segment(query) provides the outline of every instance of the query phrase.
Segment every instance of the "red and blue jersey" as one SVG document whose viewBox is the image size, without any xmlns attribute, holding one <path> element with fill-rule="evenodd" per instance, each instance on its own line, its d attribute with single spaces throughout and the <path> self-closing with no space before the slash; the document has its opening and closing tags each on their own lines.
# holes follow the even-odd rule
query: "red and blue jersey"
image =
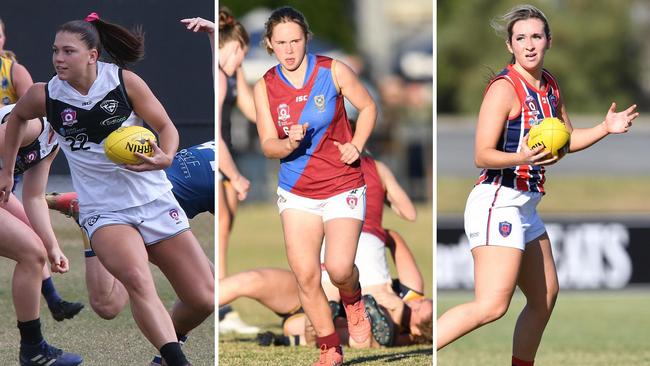
<svg viewBox="0 0 650 366">
<path fill-rule="evenodd" d="M 368 156 L 363 156 L 361 159 L 361 167 L 366 185 L 366 213 L 362 228 L 362 232 L 373 234 L 384 242 L 386 241 L 386 231 L 382 226 L 383 212 L 383 208 L 386 197 L 386 191 L 381 181 L 374 159 Z"/>
<path fill-rule="evenodd" d="M 315 199 L 324 199 L 363 186 L 364 181 L 359 162 L 349 165 L 340 161 L 340 152 L 334 142 L 344 143 L 352 141 L 351 128 L 344 109 L 344 99 L 337 89 L 332 72 L 332 58 L 306 54 L 308 65 L 302 88 L 295 88 L 283 74 L 280 64 L 269 70 L 264 76 L 271 114 L 279 139 L 286 139 L 290 125 L 308 123 L 308 130 L 300 146 L 289 155 L 281 160 L 279 175 L 279 185 L 282 189 L 303 197 Z"/>
<path fill-rule="evenodd" d="M 556 80 L 548 71 L 543 70 L 542 77 L 544 81 L 543 87 L 539 90 L 530 84 L 514 69 L 513 65 L 509 65 L 491 81 L 486 90 L 497 80 L 505 79 L 513 86 L 521 106 L 519 113 L 505 121 L 503 133 L 497 144 L 497 150 L 512 153 L 519 151 L 519 147 L 532 126 L 547 117 L 558 117 L 557 107 L 560 101 L 560 91 Z M 489 184 L 500 185 L 519 190 L 544 193 L 545 170 L 543 166 L 521 165 L 502 169 L 483 169 L 476 184 Z"/>
</svg>

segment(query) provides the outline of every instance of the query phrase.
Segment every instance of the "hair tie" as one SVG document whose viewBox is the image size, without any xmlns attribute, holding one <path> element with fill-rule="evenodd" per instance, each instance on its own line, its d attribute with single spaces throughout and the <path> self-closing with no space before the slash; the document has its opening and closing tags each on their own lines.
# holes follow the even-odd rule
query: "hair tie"
<svg viewBox="0 0 650 366">
<path fill-rule="evenodd" d="M 86 16 L 84 20 L 87 22 L 91 23 L 95 21 L 100 19 L 99 15 L 95 12 L 93 12 Z"/>
</svg>

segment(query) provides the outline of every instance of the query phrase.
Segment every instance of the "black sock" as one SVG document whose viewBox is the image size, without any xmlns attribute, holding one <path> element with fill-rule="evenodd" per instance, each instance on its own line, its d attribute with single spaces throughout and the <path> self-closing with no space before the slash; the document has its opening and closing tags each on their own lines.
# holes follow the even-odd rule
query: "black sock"
<svg viewBox="0 0 650 366">
<path fill-rule="evenodd" d="M 219 319 L 220 321 L 224 319 L 225 315 L 232 311 L 233 310 L 231 306 L 229 305 L 226 305 L 219 307 Z"/>
<path fill-rule="evenodd" d="M 160 352 L 161 356 L 166 362 L 170 366 L 182 366 L 187 364 L 188 362 L 180 347 L 180 344 L 177 342 L 169 342 L 161 347 Z"/>
<path fill-rule="evenodd" d="M 36 345 L 43 341 L 43 337 L 41 331 L 41 327 L 40 318 L 24 322 L 17 321 L 17 325 L 20 332 L 21 344 L 30 345 Z"/>
</svg>

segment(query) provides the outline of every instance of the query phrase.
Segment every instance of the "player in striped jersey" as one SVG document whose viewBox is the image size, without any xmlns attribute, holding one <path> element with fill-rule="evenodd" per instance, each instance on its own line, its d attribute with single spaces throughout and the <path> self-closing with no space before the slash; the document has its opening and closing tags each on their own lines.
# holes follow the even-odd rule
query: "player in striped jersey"
<svg viewBox="0 0 650 366">
<path fill-rule="evenodd" d="M 554 163 L 558 158 L 548 158 L 542 146 L 532 149 L 527 148 L 528 131 L 531 126 L 546 117 L 556 117 L 562 120 L 571 132 L 569 153 L 586 149 L 608 135 L 627 132 L 638 114 L 634 105 L 621 112 L 616 112 L 616 104 L 612 104 L 603 122 L 591 128 L 573 129 L 556 80 L 543 67 L 544 56 L 551 45 L 551 35 L 547 19 L 539 9 L 529 5 L 521 5 L 512 9 L 494 24 L 500 29 L 507 31 L 506 46 L 513 56 L 509 65 L 488 84 L 479 114 L 475 145 L 475 164 L 484 170 L 468 199 L 465 214 L 465 231 L 470 243 L 474 260 L 475 286 L 475 300 L 455 307 L 444 313 L 437 321 L 437 348 L 440 349 L 465 334 L 504 315 L 516 286 L 526 295 L 527 302 L 519 317 L 514 331 L 512 364 L 518 366 L 532 366 L 544 330 L 553 309 L 558 291 L 558 281 L 549 239 L 542 221 L 537 214 L 536 207 L 544 192 L 544 166 Z"/>
</svg>

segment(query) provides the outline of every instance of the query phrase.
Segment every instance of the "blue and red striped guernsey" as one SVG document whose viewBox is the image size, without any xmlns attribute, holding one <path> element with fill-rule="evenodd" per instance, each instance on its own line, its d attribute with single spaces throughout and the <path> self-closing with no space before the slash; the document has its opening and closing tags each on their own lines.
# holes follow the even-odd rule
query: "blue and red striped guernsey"
<svg viewBox="0 0 650 366">
<path fill-rule="evenodd" d="M 556 80 L 548 71 L 544 70 L 542 76 L 545 82 L 540 91 L 531 85 L 514 69 L 513 65 L 509 65 L 491 81 L 486 90 L 497 80 L 504 79 L 511 83 L 518 97 L 521 107 L 520 112 L 515 116 L 508 119 L 505 123 L 504 131 L 497 144 L 497 150 L 507 152 L 517 152 L 522 141 L 532 125 L 541 120 L 548 117 L 558 117 L 557 108 L 560 101 L 560 91 Z M 519 190 L 544 193 L 545 168 L 541 166 L 521 165 L 502 169 L 483 169 L 476 184 L 491 184 L 504 186 Z"/>
<path fill-rule="evenodd" d="M 308 129 L 305 138 L 299 148 L 281 160 L 279 175 L 279 186 L 285 190 L 303 197 L 315 199 L 324 199 L 364 185 L 363 175 L 358 161 L 351 165 L 340 162 L 340 153 L 334 141 L 342 143 L 350 142 L 352 138 L 351 128 L 345 112 L 343 96 L 337 91 L 332 74 L 332 58 L 307 54 L 308 67 L 302 88 L 294 88 L 282 73 L 280 65 L 273 67 L 264 76 L 271 114 L 279 139 L 285 139 L 290 125 L 308 123 Z"/>
</svg>

